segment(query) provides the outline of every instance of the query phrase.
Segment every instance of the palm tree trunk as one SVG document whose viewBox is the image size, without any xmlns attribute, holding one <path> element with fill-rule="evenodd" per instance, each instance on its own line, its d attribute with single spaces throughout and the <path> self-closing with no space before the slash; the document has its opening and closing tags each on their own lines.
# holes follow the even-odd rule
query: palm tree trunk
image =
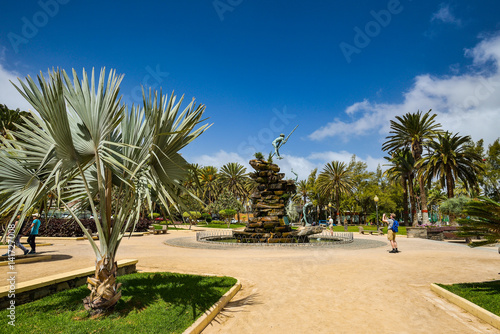
<svg viewBox="0 0 500 334">
<path fill-rule="evenodd" d="M 403 192 L 403 216 L 402 216 L 406 227 L 407 225 L 408 227 L 410 220 L 411 222 L 408 209 L 408 184 L 407 179 L 406 177 L 402 177 L 401 180 L 402 180 Z"/>
<path fill-rule="evenodd" d="M 97 263 L 94 277 L 87 277 L 88 287 L 91 291 L 90 296 L 86 297 L 83 302 L 85 307 L 92 315 L 96 315 L 106 313 L 112 310 L 121 297 L 121 291 L 119 291 L 121 284 L 116 282 L 117 263 L 114 260 L 114 256 L 110 255 L 110 256 L 103 258 Z"/>
<path fill-rule="evenodd" d="M 422 175 L 417 177 L 418 179 L 420 190 L 420 196 L 422 220 L 422 224 L 429 224 L 429 220 L 427 203 L 427 199 L 425 189 L 425 181 Z M 423 149 L 421 143 L 417 141 L 413 143 L 411 148 L 413 157 L 416 164 L 415 166 L 417 170 L 421 168 L 419 161 L 422 155 Z"/>
<path fill-rule="evenodd" d="M 423 224 L 429 224 L 429 219 L 427 202 L 427 198 L 425 188 L 425 181 L 423 177 L 419 177 L 420 194 L 421 208 L 422 218 Z"/>
<path fill-rule="evenodd" d="M 409 176 L 408 186 L 410 199 L 411 207 L 412 226 L 414 227 L 418 226 L 418 218 L 416 209 L 417 207 L 413 184 L 414 186 L 414 182 L 413 174 Z"/>
<path fill-rule="evenodd" d="M 116 281 L 117 264 L 115 261 L 114 254 L 108 254 L 96 263 L 96 268 L 94 278 L 87 277 L 88 287 L 91 292 L 90 296 L 86 297 L 84 300 L 84 307 L 93 315 L 105 313 L 113 309 L 116 304 L 121 297 L 120 286 Z M 112 173 L 110 169 L 106 169 L 105 174 L 105 180 L 106 184 L 105 195 L 106 215 L 108 222 L 108 236 L 111 235 L 112 228 L 111 217 L 112 181 Z M 103 234 L 100 238 L 105 238 Z"/>
<path fill-rule="evenodd" d="M 339 227 L 341 223 L 340 218 L 340 196 L 337 189 L 336 193 L 335 191 L 336 203 L 337 209 L 336 216 L 337 224 Z"/>
<path fill-rule="evenodd" d="M 453 198 L 454 196 L 454 182 L 451 170 L 448 170 L 446 176 L 446 180 L 447 194 L 448 198 Z M 450 225 L 452 226 L 456 226 L 458 225 L 455 221 L 456 219 L 455 215 L 450 213 L 449 216 Z"/>
</svg>

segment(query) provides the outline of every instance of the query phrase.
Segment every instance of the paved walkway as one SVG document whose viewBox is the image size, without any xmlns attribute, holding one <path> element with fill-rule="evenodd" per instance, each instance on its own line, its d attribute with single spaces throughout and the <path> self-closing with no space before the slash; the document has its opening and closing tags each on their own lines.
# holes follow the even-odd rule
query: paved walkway
<svg viewBox="0 0 500 334">
<path fill-rule="evenodd" d="M 499 279 L 500 257 L 495 247 L 471 249 L 464 245 L 419 239 L 398 238 L 400 254 L 388 254 L 389 244 L 384 236 L 364 236 L 355 234 L 355 243 L 349 247 L 321 248 L 264 248 L 254 247 L 214 249 L 178 247 L 187 246 L 194 240 L 194 231 L 173 231 L 167 235 L 150 235 L 123 240 L 117 259 L 137 258 L 139 271 L 170 271 L 188 273 L 226 275 L 239 278 L 244 286 L 233 300 L 203 333 L 455 333 L 500 333 L 500 331 L 445 301 L 430 291 L 429 284 L 434 282 L 447 283 L 479 281 Z M 53 255 L 54 261 L 16 265 L 18 282 L 38 277 L 94 265 L 93 252 L 86 241 L 53 241 L 53 246 L 39 247 L 38 251 Z M 1 270 L 0 279 L 6 283 L 7 271 Z M 178 246 L 165 244 L 172 239 Z"/>
</svg>

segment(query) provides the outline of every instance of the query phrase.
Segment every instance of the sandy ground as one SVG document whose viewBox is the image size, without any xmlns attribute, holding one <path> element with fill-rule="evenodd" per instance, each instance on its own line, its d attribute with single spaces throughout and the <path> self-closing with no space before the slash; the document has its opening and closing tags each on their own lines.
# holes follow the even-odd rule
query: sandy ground
<svg viewBox="0 0 500 334">
<path fill-rule="evenodd" d="M 419 239 L 398 238 L 400 254 L 388 254 L 390 248 L 385 236 L 364 236 L 355 234 L 355 239 L 379 240 L 383 246 L 369 249 L 320 249 L 258 248 L 204 249 L 167 246 L 164 242 L 169 239 L 183 237 L 194 239 L 194 231 L 174 231 L 166 235 L 150 235 L 123 240 L 117 259 L 138 258 L 138 271 L 168 271 L 188 273 L 226 275 L 240 279 L 243 287 L 223 311 L 202 333 L 212 333 L 500 333 L 500 331 L 442 299 L 430 291 L 429 283 L 445 283 L 468 282 L 499 279 L 500 256 L 495 248 L 483 248 L 471 249 L 465 245 Z M 53 261 L 17 265 L 18 282 L 94 265 L 94 254 L 86 241 L 52 241 L 54 246 L 38 247 L 38 251 L 55 256 Z M 0 276 L 1 281 L 6 283 L 6 269 L 1 269 Z"/>
</svg>

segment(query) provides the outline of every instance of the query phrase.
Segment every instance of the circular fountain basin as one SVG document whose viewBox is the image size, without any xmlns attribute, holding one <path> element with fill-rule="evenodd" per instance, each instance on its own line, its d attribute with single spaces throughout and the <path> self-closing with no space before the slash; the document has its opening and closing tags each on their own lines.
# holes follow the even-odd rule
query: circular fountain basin
<svg viewBox="0 0 500 334">
<path fill-rule="evenodd" d="M 196 239 L 198 242 L 218 244 L 222 244 L 230 246 L 283 246 L 298 247 L 302 246 L 309 247 L 326 247 L 334 245 L 349 243 L 353 242 L 353 232 L 338 232 L 336 233 L 324 232 L 303 237 L 301 241 L 297 242 L 297 240 L 290 239 L 285 242 L 271 242 L 265 243 L 255 242 L 255 239 L 243 240 L 241 241 L 236 239 L 233 235 L 233 231 L 202 231 L 196 233 Z"/>
</svg>

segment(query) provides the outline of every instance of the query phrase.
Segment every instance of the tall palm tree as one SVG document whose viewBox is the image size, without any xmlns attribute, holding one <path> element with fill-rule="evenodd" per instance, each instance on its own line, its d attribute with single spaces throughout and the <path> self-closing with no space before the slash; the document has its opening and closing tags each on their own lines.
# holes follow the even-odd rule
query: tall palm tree
<svg viewBox="0 0 500 334">
<path fill-rule="evenodd" d="M 300 197 L 302 206 L 303 205 L 305 205 L 307 201 L 308 197 L 310 193 L 309 190 L 309 186 L 307 182 L 307 180 L 299 180 L 297 184 L 297 193 Z"/>
<path fill-rule="evenodd" d="M 414 161 L 410 151 L 408 148 L 400 149 L 394 151 L 391 157 L 383 157 L 391 163 L 386 165 L 390 167 L 384 173 L 392 182 L 400 182 L 403 189 L 403 218 L 405 222 L 412 221 L 414 226 L 418 225 L 418 218 L 414 209 L 412 210 L 412 214 L 409 214 L 408 199 L 410 196 L 412 208 L 415 208 L 413 184 L 414 166 Z"/>
<path fill-rule="evenodd" d="M 177 207 L 183 203 L 176 195 L 176 190 L 182 187 L 181 180 L 185 177 L 187 163 L 178 152 L 207 129 L 207 125 L 195 128 L 200 124 L 205 107 L 195 105 L 193 100 L 184 110 L 180 109 L 183 98 L 176 102 L 176 96 L 167 97 L 156 93 L 143 94 L 145 104 L 127 109 L 118 95 L 122 77 L 110 71 L 107 76 L 103 68 L 96 83 L 93 70 L 90 79 L 84 69 L 81 80 L 73 69 L 72 81 L 65 71 L 53 70 L 47 80 L 41 73 L 38 77 L 38 85 L 28 76 L 25 83 L 21 81 L 18 90 L 40 115 L 33 114 L 34 121 L 28 121 L 18 134 L 17 149 L 0 150 L 0 193 L 8 195 L 10 199 L 0 204 L 0 212 L 15 204 L 23 220 L 28 212 L 49 194 L 54 194 L 63 207 L 69 211 L 88 239 L 96 256 L 96 276 L 88 278 L 90 294 L 84 301 L 85 307 L 93 314 L 105 312 L 113 307 L 121 297 L 120 286 L 116 281 L 116 253 L 126 230 L 137 223 L 143 202 L 150 202 L 152 190 L 165 207 L 174 202 Z M 96 243 L 78 218 L 78 210 L 90 205 L 99 235 L 99 244 Z M 112 213 L 112 197 L 116 202 Z M 93 204 L 98 197 L 99 205 Z"/>
<path fill-rule="evenodd" d="M 231 162 L 222 166 L 219 172 L 219 180 L 222 187 L 230 191 L 235 197 L 243 200 L 247 197 L 248 193 L 245 187 L 247 180 L 246 168 L 238 163 Z"/>
<path fill-rule="evenodd" d="M 397 121 L 391 120 L 391 135 L 386 138 L 387 140 L 383 145 L 382 149 L 391 153 L 395 150 L 406 147 L 410 148 L 413 157 L 416 164 L 416 169 L 420 170 L 419 161 L 422 156 L 424 146 L 439 132 L 441 125 L 435 122 L 436 113 L 431 115 L 431 109 L 427 113 L 423 114 L 419 111 L 416 113 L 408 113 L 402 116 L 396 116 Z M 429 222 L 427 203 L 425 188 L 425 179 L 420 175 L 417 177 L 420 189 L 420 199 L 423 224 L 428 224 Z"/>
<path fill-rule="evenodd" d="M 225 189 L 232 193 L 235 198 L 240 200 L 241 203 L 246 203 L 249 194 L 246 187 L 248 180 L 245 167 L 238 163 L 231 162 L 222 166 L 220 170 L 219 175 L 220 185 Z M 240 220 L 240 211 L 238 211 L 238 223 Z"/>
<path fill-rule="evenodd" d="M 206 166 L 201 169 L 199 176 L 200 176 L 200 181 L 202 188 L 202 197 L 205 203 L 206 204 L 210 204 L 214 202 L 220 190 L 219 182 L 218 177 L 219 177 L 218 172 L 216 167 L 212 166 Z"/>
<path fill-rule="evenodd" d="M 323 170 L 320 174 L 317 181 L 318 190 L 328 198 L 333 196 L 335 200 L 337 212 L 337 224 L 340 224 L 340 199 L 342 195 L 348 194 L 353 192 L 354 184 L 351 171 L 348 169 L 348 165 L 343 162 L 333 161 L 326 164 Z"/>
<path fill-rule="evenodd" d="M 319 216 L 322 202 L 323 198 L 320 198 L 320 195 L 317 188 L 317 168 L 314 168 L 310 173 L 307 179 L 307 182 L 308 196 L 316 207 L 316 218 L 318 222 L 319 220 Z"/>
<path fill-rule="evenodd" d="M 420 172 L 425 179 L 430 183 L 432 179 L 438 178 L 443 189 L 446 186 L 448 198 L 453 198 L 456 180 L 461 180 L 466 189 L 478 187 L 478 179 L 477 175 L 484 170 L 482 166 L 482 159 L 480 155 L 468 149 L 467 145 L 470 141 L 470 136 L 461 136 L 447 132 L 442 133 L 438 133 L 436 138 L 432 140 L 428 143 L 430 150 L 418 163 L 421 167 Z"/>
</svg>

